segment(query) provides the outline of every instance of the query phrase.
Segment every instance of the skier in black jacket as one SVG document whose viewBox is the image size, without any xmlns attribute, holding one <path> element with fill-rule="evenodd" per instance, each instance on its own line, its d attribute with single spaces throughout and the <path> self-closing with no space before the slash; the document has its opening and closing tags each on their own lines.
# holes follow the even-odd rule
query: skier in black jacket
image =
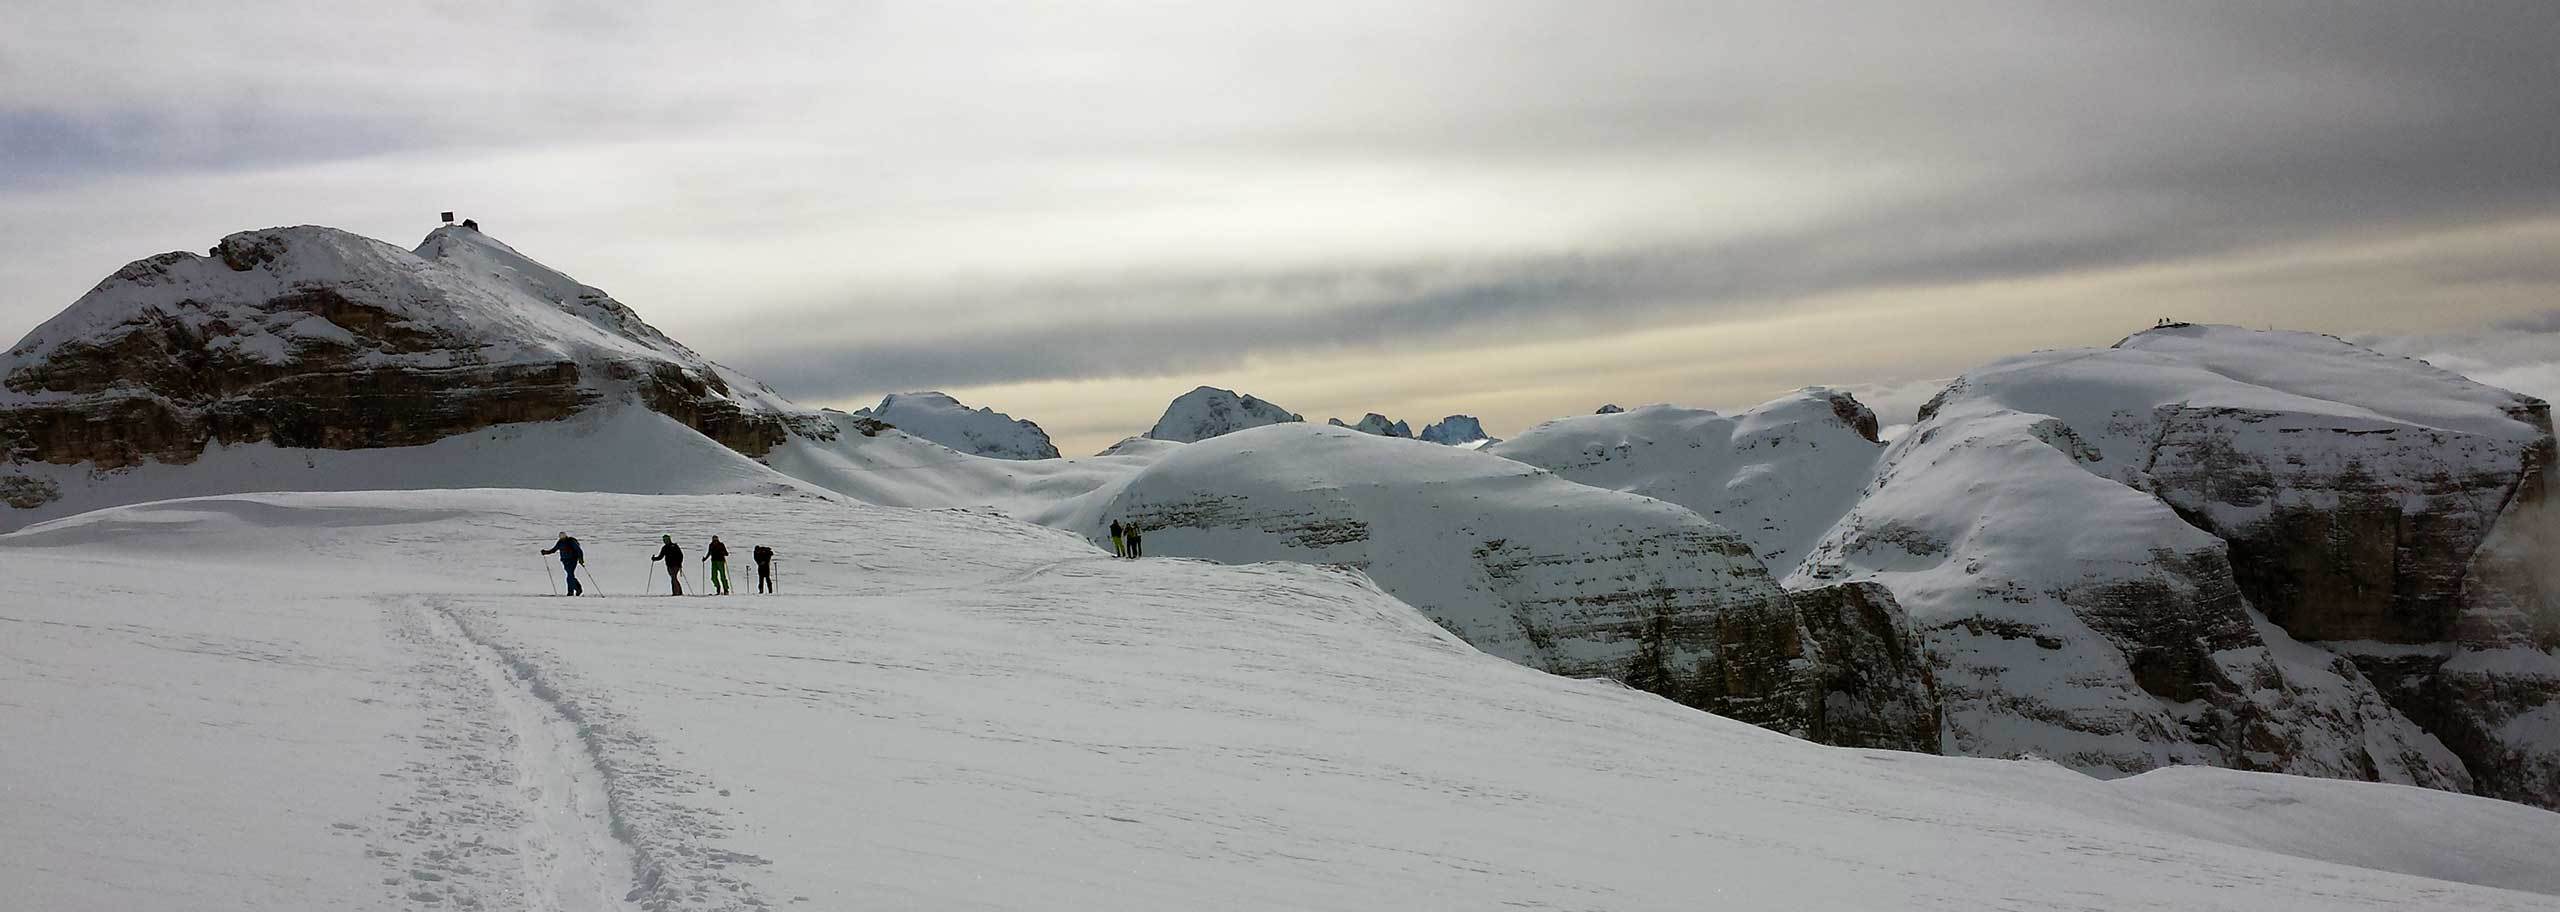
<svg viewBox="0 0 2560 912">
<path fill-rule="evenodd" d="M 682 565 L 684 558 L 682 550 L 672 542 L 672 536 L 662 535 L 662 548 L 650 559 L 654 562 L 663 561 L 670 580 L 671 588 L 671 595 L 682 596 Z"/>
<path fill-rule="evenodd" d="M 566 579 L 566 594 L 570 596 L 578 596 L 582 594 L 582 586 L 575 575 L 577 567 L 584 563 L 582 548 L 577 539 L 562 531 L 554 548 L 544 549 L 541 553 L 547 555 L 557 553 L 561 561 Z"/>
<path fill-rule="evenodd" d="M 757 545 L 750 552 L 756 566 L 758 579 L 758 590 L 760 594 L 773 592 L 772 562 L 775 553 L 769 546 Z"/>
</svg>

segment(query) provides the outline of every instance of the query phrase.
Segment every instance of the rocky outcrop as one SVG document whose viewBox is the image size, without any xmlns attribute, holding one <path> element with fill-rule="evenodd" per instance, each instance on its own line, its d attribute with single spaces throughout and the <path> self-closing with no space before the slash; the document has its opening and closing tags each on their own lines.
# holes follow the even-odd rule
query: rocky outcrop
<svg viewBox="0 0 2560 912">
<path fill-rule="evenodd" d="M 1944 715 L 1946 752 L 1990 756 L 2043 756 L 2092 773 L 2121 775 L 2172 764 L 2198 764 L 2465 789 L 2471 784 L 2463 765 L 2433 737 L 2393 709 L 2352 663 L 2300 644 L 2250 611 L 2220 542 L 2188 525 L 2157 499 L 2090 473 L 2073 454 L 2037 431 L 2047 419 L 1967 397 L 1946 403 L 1890 452 L 1863 497 L 1810 552 L 1790 586 L 1866 581 L 1887 585 L 1901 599 L 1927 648 Z"/>
<path fill-rule="evenodd" d="M 2042 754 L 2094 772 L 2132 772 L 2174 762 L 2423 784 L 2552 806 L 2560 801 L 2560 653 L 2555 653 L 2554 592 L 2536 549 L 2553 446 L 2546 406 L 2406 359 L 2383 356 L 2324 336 L 2176 324 L 2136 335 L 2110 349 L 2038 352 L 1971 371 L 1922 409 L 1919 423 L 1893 447 L 1858 502 L 1797 571 L 1800 582 L 1870 578 L 1895 588 L 1923 633 L 1946 701 L 1950 752 Z M 2059 680 L 2045 669 L 2058 662 L 2079 670 Z"/>
<path fill-rule="evenodd" d="M 1798 735 L 1867 746 L 1933 750 L 1937 725 L 1923 665 L 1891 595 L 1872 585 L 1797 595 L 1778 588 L 1744 539 L 1676 505 L 1575 484 L 1521 464 L 1452 447 L 1419 447 L 1338 428 L 1286 425 L 1241 431 L 1167 453 L 1071 528 L 1099 528 L 1113 518 L 1145 528 L 1148 554 L 1240 562 L 1283 560 L 1354 567 L 1480 650 L 1559 674 L 1613 678 L 1681 702 Z"/>
<path fill-rule="evenodd" d="M 1413 434 L 1408 423 L 1398 420 L 1391 420 L 1380 414 L 1372 412 L 1367 414 L 1356 424 L 1346 424 L 1338 418 L 1328 419 L 1328 425 L 1335 427 L 1341 427 L 1377 436 L 1400 438 L 1412 438 Z"/>
<path fill-rule="evenodd" d="M 658 334 L 616 301 L 540 267 L 469 229 L 441 228 L 417 254 L 332 229 L 303 227 L 232 234 L 205 256 L 173 252 L 128 264 L 10 350 L 0 370 L 0 434 L 11 459 L 112 470 L 152 462 L 185 464 L 213 445 L 264 444 L 287 448 L 356 449 L 418 445 L 496 425 L 560 419 L 604 401 L 637 400 L 749 455 L 761 455 L 802 422 L 772 404 L 776 399 Z M 495 278 L 477 269 L 495 262 L 515 271 Z M 575 288 L 568 299 L 542 295 Z"/>
</svg>

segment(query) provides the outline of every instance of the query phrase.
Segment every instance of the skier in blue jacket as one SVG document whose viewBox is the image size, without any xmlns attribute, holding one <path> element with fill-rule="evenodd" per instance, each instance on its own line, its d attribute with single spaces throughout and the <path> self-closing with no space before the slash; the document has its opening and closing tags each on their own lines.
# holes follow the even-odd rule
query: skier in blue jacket
<svg viewBox="0 0 2560 912">
<path fill-rule="evenodd" d="M 547 555 L 557 553 L 561 561 L 566 579 L 566 595 L 577 596 L 582 594 L 582 587 L 575 574 L 577 567 L 584 563 L 583 552 L 577 539 L 565 532 L 561 532 L 555 546 L 540 553 Z"/>
</svg>

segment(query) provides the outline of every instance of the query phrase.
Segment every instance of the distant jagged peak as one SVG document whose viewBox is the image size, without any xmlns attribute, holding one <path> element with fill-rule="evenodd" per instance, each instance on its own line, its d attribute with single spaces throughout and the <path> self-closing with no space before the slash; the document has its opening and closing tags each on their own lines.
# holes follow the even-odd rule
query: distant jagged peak
<svg viewBox="0 0 2560 912">
<path fill-rule="evenodd" d="M 1400 438 L 1413 438 L 1409 423 L 1399 420 L 1391 420 L 1378 413 L 1369 412 L 1357 423 L 1346 423 L 1338 418 L 1328 419 L 1331 426 L 1347 428 L 1376 436 Z"/>
<path fill-rule="evenodd" d="M 1429 442 L 1452 446 L 1487 445 L 1500 441 L 1485 432 L 1479 419 L 1469 415 L 1450 415 L 1439 421 L 1426 426 L 1418 435 L 1418 439 Z"/>
<path fill-rule="evenodd" d="M 1618 414 L 1627 410 L 1613 403 L 1600 406 L 1594 413 L 1603 415 L 1610 414 Z"/>
<path fill-rule="evenodd" d="M 1211 438 L 1253 427 L 1305 421 L 1303 416 L 1253 396 L 1203 385 L 1173 400 L 1157 423 L 1145 436 L 1151 439 L 1188 443 Z"/>
</svg>

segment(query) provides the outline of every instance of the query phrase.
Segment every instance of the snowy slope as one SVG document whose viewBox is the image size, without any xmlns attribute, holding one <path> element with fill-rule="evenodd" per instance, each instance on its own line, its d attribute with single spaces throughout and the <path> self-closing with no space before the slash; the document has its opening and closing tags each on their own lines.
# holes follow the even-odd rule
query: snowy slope
<svg viewBox="0 0 2560 912">
<path fill-rule="evenodd" d="M 1150 439 L 1183 443 L 1194 442 L 1249 428 L 1273 424 L 1302 422 L 1304 417 L 1251 395 L 1239 395 L 1233 391 L 1203 386 L 1174 399 L 1155 425 L 1144 436 Z"/>
<path fill-rule="evenodd" d="M 249 492 L 504 488 L 651 494 L 762 493 L 809 497 L 826 496 L 826 487 L 798 480 L 745 457 L 661 414 L 629 405 L 591 410 L 566 420 L 497 426 L 418 446 L 339 450 L 278 447 L 263 443 L 211 446 L 191 465 L 152 463 L 113 472 L 38 463 L 12 467 L 14 474 L 53 486 L 60 497 L 32 508 L 0 510 L 0 531 L 117 505 L 186 497 Z"/>
<path fill-rule="evenodd" d="M 886 395 L 877 406 L 858 410 L 854 414 L 877 418 L 911 434 L 972 455 L 1018 460 L 1057 459 L 1059 452 L 1040 426 L 1026 419 L 1018 419 L 985 407 L 972 410 L 947 394 L 929 391 Z"/>
<path fill-rule="evenodd" d="M 1781 591 L 1741 538 L 1677 505 L 1577 484 L 1522 464 L 1467 450 L 1325 426 L 1285 424 L 1247 430 L 1183 446 L 1121 481 L 1081 498 L 1042 521 L 1101 540 L 1114 520 L 1142 529 L 1145 554 L 1234 562 L 1287 561 L 1354 568 L 1479 649 L 1544 671 L 1617 679 L 1696 707 L 1834 743 L 1933 749 L 1937 722 L 1907 629 L 1885 594 L 1833 592 L 1796 599 Z"/>
<path fill-rule="evenodd" d="M 1746 537 L 1774 574 L 1787 575 L 1830 526 L 1854 505 L 1884 449 L 1874 441 L 1874 416 L 1845 393 L 1812 387 L 1733 416 L 1662 405 L 1553 420 L 1486 448 L 1487 452 L 1543 468 L 1580 483 L 1652 497 L 1685 506 Z"/>
<path fill-rule="evenodd" d="M 1091 457 L 1020 460 L 971 455 L 895 429 L 867 429 L 862 418 L 840 413 L 821 413 L 837 433 L 793 438 L 769 452 L 763 461 L 779 474 L 874 505 L 928 508 L 979 508 L 1037 522 L 1051 522 L 1068 513 L 1076 504 L 1133 475 L 1181 445 L 1154 441 L 1126 442 L 1107 453 Z"/>
<path fill-rule="evenodd" d="M 1825 748 L 1699 713 L 1615 686 L 1543 675 L 1472 651 L 1353 575 L 1293 565 L 1114 560 L 1070 536 L 989 517 L 744 496 L 658 497 L 492 491 L 247 496 L 119 508 L 0 537 L 0 566 L 21 596 L 0 612 L 0 730 L 0 881 L 23 908 L 182 908 L 208 910 L 927 908 L 933 909 L 1696 908 L 1882 909 L 2548 909 L 2560 902 L 2560 814 L 2442 792 L 2195 768 L 2099 782 L 2050 765 Z M 679 599 L 631 597 L 662 530 L 697 548 L 709 532 L 782 551 L 782 596 Z M 543 599 L 541 547 L 563 526 L 584 536 L 608 599 Z"/>
</svg>

